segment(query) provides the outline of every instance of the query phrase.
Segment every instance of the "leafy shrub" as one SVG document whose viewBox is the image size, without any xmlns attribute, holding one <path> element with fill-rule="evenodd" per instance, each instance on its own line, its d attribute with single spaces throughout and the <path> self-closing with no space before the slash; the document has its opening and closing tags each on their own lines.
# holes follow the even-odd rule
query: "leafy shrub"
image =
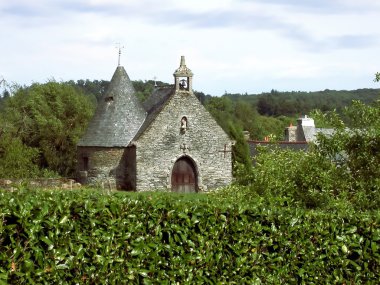
<svg viewBox="0 0 380 285">
<path fill-rule="evenodd" d="M 242 205 L 223 200 L 218 194 L 193 196 L 149 193 L 131 195 L 123 193 L 105 195 L 94 191 L 68 192 L 58 191 L 30 191 L 0 192 L 0 281 L 12 284 L 126 284 L 150 284 L 154 283 L 207 284 L 316 284 L 327 283 L 347 284 L 376 283 L 380 277 L 380 214 L 367 212 L 331 212 L 311 211 L 290 207 L 269 207 L 259 199 Z"/>
<path fill-rule="evenodd" d="M 244 168 L 240 165 L 236 165 L 236 184 L 250 187 L 240 187 L 240 191 L 244 190 L 247 195 L 258 194 L 264 197 L 269 197 L 272 201 L 280 197 L 286 197 L 290 202 L 310 208 L 329 208 L 333 205 L 345 205 L 360 210 L 380 208 L 380 101 L 375 102 L 373 106 L 368 106 L 355 100 L 352 105 L 344 110 L 344 116 L 351 118 L 351 122 L 344 123 L 340 115 L 335 112 L 324 114 L 317 112 L 313 113 L 319 120 L 334 127 L 335 131 L 333 135 L 328 135 L 319 134 L 315 145 L 310 145 L 308 152 L 277 149 L 273 146 L 267 147 L 262 147 L 256 157 L 254 166 L 250 168 Z"/>
<path fill-rule="evenodd" d="M 19 138 L 14 138 L 4 133 L 0 135 L 0 178 L 26 178 L 35 177 L 41 174 L 37 163 L 38 157 L 38 150 L 31 147 L 25 146 Z"/>
<path fill-rule="evenodd" d="M 249 185 L 248 191 L 253 192 L 265 197 L 286 197 L 290 200 L 309 208 L 322 207 L 336 190 L 339 186 L 335 180 L 336 173 L 340 170 L 327 159 L 315 152 L 308 152 L 280 149 L 273 147 L 261 147 L 255 160 L 255 164 L 250 170 L 242 169 L 238 169 L 239 177 L 236 182 L 239 184 Z"/>
<path fill-rule="evenodd" d="M 38 161 L 34 161 L 41 169 L 45 168 L 65 176 L 72 174 L 76 166 L 76 145 L 93 113 L 94 107 L 89 98 L 69 84 L 51 81 L 44 84 L 35 83 L 28 87 L 19 88 L 14 95 L 6 100 L 3 111 L 0 115 L 0 132 L 6 133 L 22 142 L 25 146 L 24 149 L 33 149 L 38 151 Z M 11 153 L 12 150 L 5 149 Z"/>
<path fill-rule="evenodd" d="M 359 101 L 353 101 L 353 104 L 344 110 L 344 115 L 351 120 L 344 122 L 341 117 L 336 112 L 332 112 L 324 114 L 320 113 L 315 113 L 322 120 L 328 123 L 334 127 L 335 131 L 332 136 L 326 136 L 319 133 L 316 149 L 317 152 L 335 162 L 341 170 L 336 178 L 341 184 L 346 184 L 345 188 L 356 202 L 363 207 L 378 208 L 380 203 L 380 99 L 372 105 L 366 105 Z"/>
</svg>

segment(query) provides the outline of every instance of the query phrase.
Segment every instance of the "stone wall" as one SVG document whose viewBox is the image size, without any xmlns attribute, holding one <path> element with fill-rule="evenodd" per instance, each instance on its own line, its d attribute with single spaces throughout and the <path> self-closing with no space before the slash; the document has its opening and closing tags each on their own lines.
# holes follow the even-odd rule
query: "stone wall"
<svg viewBox="0 0 380 285">
<path fill-rule="evenodd" d="M 158 189 L 171 190 L 171 174 L 175 161 L 186 155 L 193 163 L 195 167 L 198 189 L 202 191 L 228 185 L 232 180 L 232 164 L 231 155 L 232 141 L 200 103 L 192 92 L 178 91 L 168 101 L 155 119 L 136 141 L 132 142 L 132 146 L 126 148 L 88 147 L 78 146 L 78 181 L 83 184 L 89 184 L 105 188 L 133 190 L 140 191 Z M 187 121 L 185 129 L 181 122 L 185 116 Z"/>
<path fill-rule="evenodd" d="M 163 189 L 167 190 L 171 188 L 171 174 L 174 163 L 180 158 L 184 156 L 188 157 L 194 162 L 197 175 L 197 184 L 200 191 L 206 191 L 210 189 L 228 185 L 232 180 L 232 168 L 231 153 L 232 141 L 200 103 L 192 92 L 178 91 L 169 100 L 155 119 L 144 133 L 134 143 L 136 146 L 136 157 L 137 163 L 136 184 L 138 190 Z M 181 121 L 184 116 L 187 120 L 187 125 L 185 130 L 181 130 Z"/>
<path fill-rule="evenodd" d="M 3 189 L 10 189 L 8 190 L 16 189 L 23 186 L 36 188 L 49 189 L 69 189 L 80 188 L 81 184 L 76 182 L 74 179 L 66 178 L 35 178 L 31 179 L 0 179 L 0 188 Z"/>
<path fill-rule="evenodd" d="M 95 147 L 78 147 L 78 181 L 83 184 L 97 185 L 103 187 L 114 189 L 123 189 L 134 190 L 135 181 L 135 165 L 133 161 L 135 160 L 135 148 L 117 148 Z"/>
</svg>

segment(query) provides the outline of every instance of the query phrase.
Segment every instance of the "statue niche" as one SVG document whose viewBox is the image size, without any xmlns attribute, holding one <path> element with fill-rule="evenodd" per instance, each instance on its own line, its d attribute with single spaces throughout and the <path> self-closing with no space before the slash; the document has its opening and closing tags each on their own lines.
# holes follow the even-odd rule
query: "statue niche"
<svg viewBox="0 0 380 285">
<path fill-rule="evenodd" d="M 185 133 L 187 129 L 188 125 L 187 117 L 185 116 L 183 117 L 182 117 L 181 121 L 181 125 L 180 129 L 181 133 Z"/>
</svg>

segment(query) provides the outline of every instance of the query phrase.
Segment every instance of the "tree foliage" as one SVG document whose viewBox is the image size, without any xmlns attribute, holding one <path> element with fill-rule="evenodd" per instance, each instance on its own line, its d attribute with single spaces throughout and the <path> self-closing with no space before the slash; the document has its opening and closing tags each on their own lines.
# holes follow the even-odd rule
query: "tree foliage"
<svg viewBox="0 0 380 285">
<path fill-rule="evenodd" d="M 321 134 L 318 137 L 317 151 L 334 161 L 340 166 L 342 175 L 342 181 L 345 180 L 354 189 L 363 189 L 369 194 L 372 192 L 379 192 L 380 188 L 380 99 L 371 105 L 366 105 L 359 101 L 353 101 L 352 106 L 344 108 L 344 113 L 349 120 L 346 124 L 336 112 L 322 113 L 318 114 L 325 120 L 334 127 L 335 131 L 332 136 L 328 136 Z"/>
<path fill-rule="evenodd" d="M 380 74 L 378 71 L 375 75 L 375 80 L 373 81 L 377 82 L 380 82 Z"/>
<path fill-rule="evenodd" d="M 49 82 L 45 84 L 34 84 L 29 87 L 20 88 L 15 94 L 6 101 L 3 114 L 3 120 L 4 124 L 1 127 L 4 132 L 8 133 L 17 138 L 27 147 L 38 149 L 39 153 L 38 164 L 39 168 L 47 168 L 62 175 L 70 175 L 74 171 L 76 163 L 76 144 L 83 132 L 87 124 L 89 119 L 93 115 L 94 106 L 89 99 L 76 89 L 68 84 L 55 82 Z M 9 148 L 5 151 L 12 151 Z"/>
<path fill-rule="evenodd" d="M 159 81 L 148 80 L 142 81 L 143 80 L 138 80 L 136 81 L 132 81 L 133 86 L 136 92 L 136 95 L 142 102 L 146 100 L 153 92 L 156 86 L 169 86 L 170 84 Z"/>
<path fill-rule="evenodd" d="M 344 108 L 344 115 L 340 115 L 336 112 L 323 113 L 319 111 L 320 120 L 324 120 L 335 128 L 333 135 L 319 134 L 315 145 L 311 145 L 308 152 L 277 149 L 263 147 L 255 159 L 255 165 L 249 169 L 238 167 L 237 172 L 237 183 L 248 186 L 246 193 L 246 199 L 254 193 L 270 198 L 281 197 L 286 197 L 288 202 L 312 208 L 323 207 L 330 203 L 334 207 L 338 201 L 348 202 L 344 206 L 362 210 L 367 209 L 378 209 L 380 204 L 380 101 L 367 105 L 358 101 L 354 101 L 351 106 Z M 341 117 L 351 117 L 351 122 L 345 123 Z"/>
<path fill-rule="evenodd" d="M 211 114 L 219 124 L 234 141 L 235 139 L 235 144 L 233 147 L 233 157 L 234 161 L 242 164 L 248 166 L 251 164 L 250 156 L 248 146 L 243 134 L 243 130 L 241 126 L 237 121 L 237 119 L 234 115 L 235 110 L 235 106 L 229 98 L 225 97 L 217 98 L 219 97 L 213 97 L 206 101 L 206 108 Z"/>
<path fill-rule="evenodd" d="M 276 90 L 272 90 L 268 93 L 264 93 L 256 95 L 251 95 L 229 94 L 227 96 L 234 100 L 243 100 L 244 102 L 248 102 L 256 106 L 258 113 L 262 115 L 273 116 L 287 116 L 292 117 L 307 114 L 314 109 L 318 109 L 324 112 L 336 109 L 339 113 L 345 106 L 350 105 L 352 100 L 359 100 L 367 104 L 369 104 L 379 99 L 379 89 L 360 89 L 348 91 L 344 90 L 339 91 L 327 89 L 323 91 L 307 92 L 300 91 L 282 92 Z"/>
<path fill-rule="evenodd" d="M 250 188 L 243 188 L 246 192 L 245 200 L 254 193 L 263 197 L 267 200 L 276 200 L 301 207 L 312 208 L 325 207 L 327 202 L 332 195 L 339 187 L 339 183 L 335 178 L 338 170 L 336 166 L 330 161 L 316 152 L 311 151 L 309 152 L 275 148 L 267 146 L 263 146 L 259 151 L 258 155 L 255 159 L 255 165 L 250 169 L 238 168 L 236 183 Z"/>
<path fill-rule="evenodd" d="M 98 102 L 102 97 L 105 93 L 108 87 L 110 82 L 105 80 L 94 80 L 92 81 L 88 79 L 84 80 L 81 80 L 83 79 L 75 81 L 71 80 L 67 82 L 66 83 L 74 87 L 79 89 L 85 94 L 91 98 L 94 102 Z"/>
<path fill-rule="evenodd" d="M 0 136 L 0 169 L 1 177 L 12 178 L 28 178 L 33 177 L 40 176 L 42 173 L 39 168 L 37 163 L 38 159 L 38 149 L 26 146 L 19 138 L 12 136 L 3 132 Z"/>
</svg>

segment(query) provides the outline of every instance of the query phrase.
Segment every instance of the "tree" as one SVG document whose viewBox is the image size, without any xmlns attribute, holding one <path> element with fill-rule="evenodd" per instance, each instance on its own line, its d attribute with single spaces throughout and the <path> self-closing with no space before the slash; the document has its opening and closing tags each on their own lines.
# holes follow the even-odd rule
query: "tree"
<svg viewBox="0 0 380 285">
<path fill-rule="evenodd" d="M 132 82 L 134 87 L 136 91 L 136 95 L 142 102 L 146 100 L 152 93 L 154 89 L 154 81 L 147 81 L 143 82 L 142 80 L 137 80 L 139 81 L 134 81 Z"/>
<path fill-rule="evenodd" d="M 243 125 L 237 118 L 235 112 L 237 106 L 233 102 L 233 101 L 226 96 L 221 97 L 213 97 L 209 98 L 206 102 L 206 108 L 211 114 L 228 135 L 235 141 L 235 145 L 233 147 L 233 160 L 234 164 L 239 163 L 247 167 L 251 166 L 251 161 L 250 157 L 249 148 L 243 134 Z M 238 104 L 238 110 L 243 110 L 248 111 L 249 107 Z M 250 114 L 243 114 L 246 118 Z"/>
<path fill-rule="evenodd" d="M 38 158 L 38 149 L 30 147 L 24 145 L 20 139 L 21 138 L 13 137 L 9 134 L 3 133 L 0 136 L 0 178 L 28 178 L 38 176 L 42 173 L 41 172 L 37 164 Z"/>
<path fill-rule="evenodd" d="M 334 134 L 330 136 L 319 134 L 317 139 L 316 150 L 324 156 L 329 158 L 339 166 L 340 176 L 336 178 L 348 186 L 345 188 L 352 193 L 363 191 L 366 201 L 370 204 L 375 200 L 377 204 L 380 200 L 380 99 L 371 105 L 367 105 L 359 101 L 353 101 L 352 105 L 344 109 L 344 114 L 346 118 L 350 118 L 349 122 L 344 122 L 339 114 L 332 112 L 324 114 L 319 113 L 320 117 L 334 127 Z"/>
<path fill-rule="evenodd" d="M 233 162 L 235 166 L 237 162 L 238 163 L 245 166 L 246 167 L 250 167 L 252 163 L 251 160 L 250 156 L 249 147 L 245 139 L 243 134 L 243 130 L 238 126 L 233 124 L 230 122 L 228 127 L 227 132 L 231 138 L 235 141 L 235 145 L 233 147 Z"/>
<path fill-rule="evenodd" d="M 5 124 L 2 127 L 4 131 L 20 139 L 25 146 L 38 149 L 39 153 L 38 165 L 42 168 L 47 168 L 57 172 L 62 175 L 69 175 L 74 172 L 76 164 L 76 145 L 94 111 L 94 106 L 91 102 L 88 96 L 84 95 L 71 85 L 64 83 L 58 83 L 53 81 L 45 84 L 34 84 L 29 87 L 20 88 L 14 95 L 7 100 L 4 109 L 3 116 Z"/>
</svg>

